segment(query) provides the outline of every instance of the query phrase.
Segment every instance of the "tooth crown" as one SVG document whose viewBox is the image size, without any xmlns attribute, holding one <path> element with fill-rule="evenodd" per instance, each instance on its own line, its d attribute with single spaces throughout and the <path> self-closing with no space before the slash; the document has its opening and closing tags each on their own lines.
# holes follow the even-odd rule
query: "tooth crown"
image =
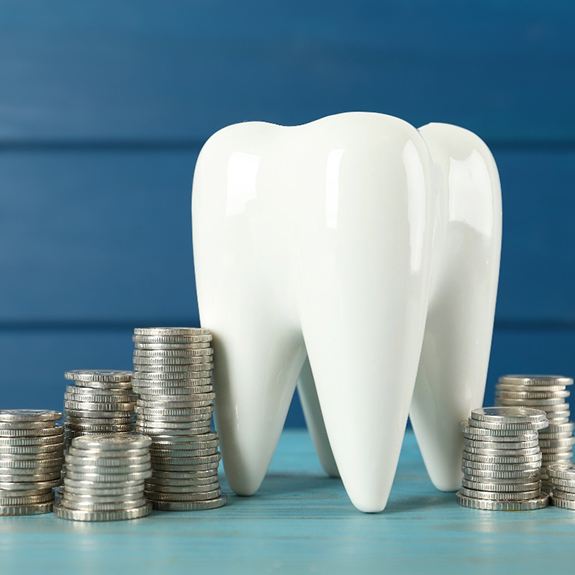
<svg viewBox="0 0 575 575">
<path fill-rule="evenodd" d="M 195 169 L 192 205 L 195 266 L 201 321 L 213 331 L 216 354 L 217 419 L 227 476 L 233 489 L 240 494 L 254 494 L 262 481 L 280 433 L 297 379 L 305 415 L 324 468 L 331 475 L 340 474 L 353 504 L 364 512 L 384 509 L 394 475 L 409 410 L 430 476 L 440 489 L 457 489 L 462 446 L 458 424 L 482 400 L 491 338 L 499 262 L 501 210 L 497 170 L 488 149 L 475 135 L 454 126 L 432 124 L 418 130 L 401 120 L 380 114 L 350 112 L 292 128 L 254 122 L 230 126 L 215 134 L 204 146 Z"/>
</svg>

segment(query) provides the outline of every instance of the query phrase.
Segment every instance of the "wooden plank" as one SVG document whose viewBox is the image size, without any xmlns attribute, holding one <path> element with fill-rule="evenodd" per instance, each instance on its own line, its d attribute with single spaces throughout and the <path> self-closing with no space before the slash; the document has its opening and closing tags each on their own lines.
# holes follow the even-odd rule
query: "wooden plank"
<svg viewBox="0 0 575 575">
<path fill-rule="evenodd" d="M 265 4 L 256 0 L 199 2 L 142 0 L 123 2 L 104 0 L 89 5 L 69 0 L 0 1 L 0 138 L 6 141 L 71 140 L 135 140 L 200 141 L 225 124 L 252 119 L 292 124 L 304 122 L 327 114 L 358 109 L 387 112 L 418 124 L 434 121 L 450 121 L 477 131 L 488 141 L 575 141 L 575 116 L 571 113 L 575 76 L 572 72 L 575 50 L 572 35 L 575 5 L 567 0 L 543 4 L 534 0 L 488 1 L 470 5 L 452 0 L 397 2 L 331 0 L 328 7 L 303 0 Z"/>
<path fill-rule="evenodd" d="M 62 376 L 67 369 L 96 368 L 130 369 L 132 352 L 131 327 L 112 329 L 6 329 L 0 330 L 0 346 L 2 362 L 2 378 L 5 383 L 2 389 L 1 406 L 19 408 L 43 408 L 62 409 L 64 389 L 67 383 Z M 562 373 L 575 376 L 575 330 L 496 330 L 494 338 L 485 404 L 493 404 L 495 382 L 500 375 L 507 373 Z M 293 401 L 287 420 L 287 427 L 303 427 L 304 421 L 298 397 Z M 575 402 L 572 397 L 572 410 L 575 409 Z"/>
<path fill-rule="evenodd" d="M 383 514 L 361 514 L 352 507 L 339 480 L 329 479 L 322 474 L 307 433 L 290 431 L 282 436 L 268 476 L 258 494 L 252 497 L 230 497 L 228 506 L 213 511 L 186 513 L 155 513 L 142 520 L 107 523 L 74 524 L 49 515 L 21 518 L 3 518 L 0 522 L 4 569 L 9 573 L 39 573 L 57 575 L 63 572 L 84 573 L 88 564 L 93 573 L 132 573 L 136 565 L 139 575 L 206 573 L 232 573 L 236 575 L 329 573 L 333 575 L 356 573 L 371 573 L 447 575 L 464 572 L 469 575 L 506 575 L 510 573 L 537 575 L 543 572 L 569 573 L 573 564 L 572 542 L 575 532 L 572 513 L 553 507 L 534 512 L 516 513 L 477 512 L 458 507 L 453 493 L 440 493 L 429 482 L 412 433 L 406 436 L 388 506 Z"/>
<path fill-rule="evenodd" d="M 190 222 L 190 189 L 196 153 L 184 151 L 158 153 L 151 150 L 132 152 L 112 150 L 93 153 L 86 151 L 58 153 L 18 152 L 0 154 L 0 264 L 3 272 L 0 284 L 0 325 L 13 322 L 88 322 L 101 324 L 174 323 L 198 323 L 193 273 Z M 497 318 L 502 321 L 575 322 L 575 251 L 566 248 L 572 243 L 571 215 L 575 210 L 575 195 L 568 193 L 569 182 L 575 181 L 575 151 L 557 152 L 494 150 L 500 167 L 504 198 L 504 240 Z"/>
</svg>

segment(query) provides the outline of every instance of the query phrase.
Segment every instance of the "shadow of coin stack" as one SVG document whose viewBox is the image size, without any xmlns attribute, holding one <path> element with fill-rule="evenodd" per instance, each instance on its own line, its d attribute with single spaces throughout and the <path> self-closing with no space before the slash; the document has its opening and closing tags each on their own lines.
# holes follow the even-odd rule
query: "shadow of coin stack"
<svg viewBox="0 0 575 575">
<path fill-rule="evenodd" d="M 32 515 L 51 512 L 54 499 L 53 488 L 60 484 L 63 459 L 63 429 L 55 424 L 62 416 L 60 412 L 44 410 L 0 410 L 0 516 Z"/>
<path fill-rule="evenodd" d="M 496 404 L 500 406 L 520 406 L 538 409 L 546 413 L 549 424 L 547 428 L 539 432 L 539 444 L 542 454 L 542 470 L 541 474 L 544 490 L 549 491 L 551 487 L 550 476 L 547 470 L 549 465 L 556 463 L 571 461 L 575 438 L 573 436 L 574 424 L 569 421 L 570 413 L 568 399 L 570 393 L 566 387 L 573 385 L 573 379 L 568 377 L 552 375 L 507 375 L 499 378 L 496 388 Z"/>
<path fill-rule="evenodd" d="M 519 407 L 492 407 L 472 410 L 469 420 L 463 426 L 464 440 L 463 467 L 463 487 L 457 494 L 459 504 L 465 507 L 484 510 L 518 511 L 539 509 L 548 506 L 548 494 L 541 491 L 540 473 L 541 463 L 541 454 L 538 444 L 538 431 L 547 427 L 548 423 L 544 413 L 538 410 Z"/>
<path fill-rule="evenodd" d="M 79 521 L 114 521 L 140 518 L 149 514 L 153 508 L 144 495 L 144 481 L 151 476 L 151 467 L 149 449 L 151 440 L 141 434 L 116 434 L 93 435 L 74 438 L 66 456 L 66 474 L 59 498 L 53 509 L 57 516 L 64 519 Z"/>
<path fill-rule="evenodd" d="M 132 373 L 128 371 L 110 370 L 77 370 L 65 372 L 65 378 L 75 383 L 67 386 L 64 403 L 65 411 L 65 423 L 66 449 L 74 438 L 89 435 L 107 433 L 126 433 L 134 431 L 136 397 L 132 391 Z"/>
<path fill-rule="evenodd" d="M 146 483 L 146 495 L 156 509 L 168 511 L 187 511 L 218 508 L 227 502 L 219 489 L 218 468 L 220 459 L 218 436 L 211 429 L 214 399 L 212 334 L 207 330 L 196 328 L 137 328 L 134 333 L 134 391 L 138 394 L 136 430 L 151 437 L 152 476 Z"/>
</svg>

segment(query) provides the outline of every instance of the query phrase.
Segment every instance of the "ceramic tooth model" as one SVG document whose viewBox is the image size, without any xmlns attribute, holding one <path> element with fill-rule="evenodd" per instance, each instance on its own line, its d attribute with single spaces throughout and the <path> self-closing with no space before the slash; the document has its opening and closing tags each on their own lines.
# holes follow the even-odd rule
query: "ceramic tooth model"
<svg viewBox="0 0 575 575">
<path fill-rule="evenodd" d="M 497 168 L 489 149 L 476 135 L 456 126 L 432 123 L 418 130 L 400 119 L 378 113 L 345 113 L 291 128 L 257 121 L 233 125 L 214 134 L 203 147 L 195 169 L 192 203 L 194 257 L 201 322 L 214 332 L 216 353 L 217 418 L 227 479 L 236 493 L 250 496 L 259 488 L 278 440 L 298 378 L 306 419 L 322 464 L 329 475 L 340 475 L 351 501 L 360 511 L 377 512 L 386 508 L 409 413 L 432 482 L 443 491 L 459 487 L 462 440 L 459 424 L 483 399 L 491 341 L 499 269 L 501 234 L 501 196 Z"/>
</svg>

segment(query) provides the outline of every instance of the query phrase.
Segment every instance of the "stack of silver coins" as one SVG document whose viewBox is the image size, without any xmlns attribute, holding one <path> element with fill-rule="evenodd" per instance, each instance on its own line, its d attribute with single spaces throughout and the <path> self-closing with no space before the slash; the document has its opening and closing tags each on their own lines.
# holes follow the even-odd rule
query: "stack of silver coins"
<svg viewBox="0 0 575 575">
<path fill-rule="evenodd" d="M 63 459 L 63 429 L 55 424 L 61 417 L 61 412 L 40 410 L 0 410 L 0 515 L 29 515 L 52 512 L 53 488 L 60 484 Z"/>
<path fill-rule="evenodd" d="M 538 409 L 545 412 L 549 421 L 549 427 L 539 432 L 539 443 L 542 454 L 542 479 L 546 490 L 550 489 L 550 479 L 546 468 L 551 464 L 571 460 L 573 447 L 575 439 L 573 435 L 574 424 L 569 421 L 570 413 L 568 399 L 570 393 L 566 387 L 573 385 L 573 379 L 568 377 L 552 375 L 507 375 L 499 378 L 496 391 L 496 404 L 502 406 L 520 406 Z"/>
<path fill-rule="evenodd" d="M 464 442 L 463 465 L 463 487 L 457 494 L 459 504 L 465 507 L 484 510 L 516 511 L 540 509 L 548 505 L 549 496 L 541 490 L 540 476 L 541 454 L 538 444 L 538 431 L 547 427 L 548 423 L 544 412 L 533 409 L 517 407 L 493 407 L 473 410 L 469 419 L 463 426 Z"/>
<path fill-rule="evenodd" d="M 93 435 L 74 438 L 66 455 L 66 476 L 53 511 L 61 518 L 78 521 L 115 521 L 141 518 L 149 514 L 152 508 L 150 503 L 146 501 L 144 494 L 144 481 L 151 476 L 151 466 L 149 450 L 151 440 L 142 434 L 112 434 Z"/>
<path fill-rule="evenodd" d="M 552 501 L 555 506 L 566 509 L 575 510 L 575 466 L 570 462 L 562 462 L 549 465 L 547 469 L 550 478 L 552 493 Z"/>
<path fill-rule="evenodd" d="M 156 509 L 168 511 L 187 511 L 218 508 L 225 504 L 218 478 L 218 467 L 220 459 L 218 438 L 211 428 L 215 395 L 213 389 L 213 362 L 212 335 L 208 330 L 196 328 L 139 328 L 134 331 L 134 390 L 138 395 L 137 412 L 137 430 L 151 437 L 152 476 L 146 484 L 146 495 Z"/>
<path fill-rule="evenodd" d="M 74 385 L 67 386 L 64 405 L 65 409 L 65 420 L 66 448 L 74 438 L 89 434 L 133 432 L 135 424 L 135 413 L 136 397 L 132 390 L 132 374 L 128 371 L 106 370 L 77 370 L 65 372 L 65 378 L 74 382 Z"/>
</svg>

